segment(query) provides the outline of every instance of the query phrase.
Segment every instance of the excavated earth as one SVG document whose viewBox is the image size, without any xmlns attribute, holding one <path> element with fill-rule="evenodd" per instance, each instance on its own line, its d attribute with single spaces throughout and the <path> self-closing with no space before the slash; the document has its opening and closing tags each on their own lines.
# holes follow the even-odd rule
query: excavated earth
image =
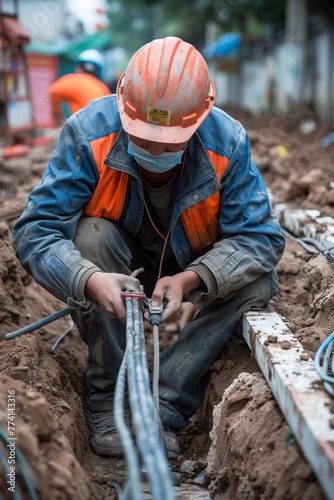
<svg viewBox="0 0 334 500">
<path fill-rule="evenodd" d="M 126 475 L 123 461 L 100 459 L 90 452 L 83 410 L 86 391 L 85 370 L 87 366 L 87 350 L 74 327 L 56 349 L 51 349 L 61 334 L 72 326 L 68 316 L 12 340 L 5 340 L 5 335 L 51 314 L 65 306 L 34 282 L 22 268 L 13 253 L 11 238 L 12 225 L 22 211 L 27 194 L 38 183 L 57 138 L 56 130 L 46 146 L 33 147 L 25 157 L 0 160 L 0 358 L 0 422 L 4 433 L 8 433 L 8 415 L 15 414 L 16 486 L 20 486 L 24 498 L 30 498 L 24 480 L 34 485 L 40 500 L 93 499 L 116 499 Z M 294 438 L 257 364 L 244 341 L 240 337 L 212 366 L 212 376 L 204 399 L 199 410 L 188 427 L 179 433 L 182 455 L 171 463 L 172 470 L 182 474 L 182 484 L 201 483 L 213 499 L 321 500 L 326 497 Z M 322 215 L 334 216 L 334 190 L 333 175 L 334 143 L 323 148 L 321 140 L 330 130 L 306 112 L 284 119 L 276 114 L 254 118 L 236 110 L 230 110 L 234 117 L 242 121 L 250 136 L 253 156 L 271 191 L 273 203 L 288 203 L 295 207 L 318 209 Z M 277 268 L 280 292 L 271 303 L 282 317 L 312 359 L 318 347 L 333 330 L 334 265 L 321 254 L 311 255 L 295 241 L 287 239 L 286 250 Z M 191 318 L 194 310 L 188 305 L 174 321 L 159 328 L 161 350 L 176 338 L 183 324 Z M 3 499 L 12 498 L 6 473 L 1 469 L 0 489 Z M 147 351 L 150 368 L 152 364 L 152 334 L 147 326 Z M 19 466 L 18 454 L 25 456 L 30 472 Z M 6 461 L 11 449 L 2 444 L 1 455 Z M 15 406 L 8 406 L 8 394 L 14 395 Z M 314 131 L 304 125 L 312 118 Z M 196 498 L 190 495 L 177 498 Z M 220 425 L 214 425 L 219 416 Z"/>
</svg>

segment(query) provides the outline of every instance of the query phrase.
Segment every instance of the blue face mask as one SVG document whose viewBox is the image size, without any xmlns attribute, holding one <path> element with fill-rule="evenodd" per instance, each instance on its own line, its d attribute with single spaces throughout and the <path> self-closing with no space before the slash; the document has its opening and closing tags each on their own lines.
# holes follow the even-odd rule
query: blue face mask
<svg viewBox="0 0 334 500">
<path fill-rule="evenodd" d="M 128 153 L 133 156 L 139 165 L 144 168 L 151 172 L 156 173 L 162 173 L 167 171 L 174 167 L 182 161 L 182 157 L 184 150 L 173 152 L 164 152 L 163 154 L 156 156 L 153 155 L 146 150 L 142 148 L 130 141 L 129 140 L 128 149 Z"/>
</svg>

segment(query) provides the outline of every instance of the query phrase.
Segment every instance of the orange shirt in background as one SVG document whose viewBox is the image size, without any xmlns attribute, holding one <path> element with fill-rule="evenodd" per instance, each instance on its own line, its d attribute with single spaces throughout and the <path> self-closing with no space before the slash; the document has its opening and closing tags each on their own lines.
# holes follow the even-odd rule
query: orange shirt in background
<svg viewBox="0 0 334 500">
<path fill-rule="evenodd" d="M 65 75 L 50 85 L 49 90 L 51 99 L 52 111 L 55 116 L 61 116 L 61 103 L 66 102 L 72 114 L 86 106 L 91 100 L 108 95 L 111 93 L 107 85 L 94 76 L 86 73 L 75 73 Z"/>
</svg>

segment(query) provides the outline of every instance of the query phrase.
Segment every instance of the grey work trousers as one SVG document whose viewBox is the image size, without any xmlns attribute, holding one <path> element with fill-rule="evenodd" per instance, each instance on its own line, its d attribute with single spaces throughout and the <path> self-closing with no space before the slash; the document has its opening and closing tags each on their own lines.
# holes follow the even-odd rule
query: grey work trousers
<svg viewBox="0 0 334 500">
<path fill-rule="evenodd" d="M 264 307 L 278 291 L 276 271 L 260 276 L 257 280 L 241 289 L 236 293 L 202 307 L 197 316 L 182 329 L 177 340 L 161 353 L 159 381 L 160 418 L 162 422 L 175 429 L 180 429 L 186 425 L 199 406 L 210 376 L 209 368 L 219 356 L 222 350 L 228 346 L 236 336 L 236 331 L 243 313 L 254 307 Z M 126 326 L 117 319 L 110 319 L 101 308 L 97 308 L 89 313 L 74 312 L 73 317 L 82 338 L 89 347 L 89 367 L 87 371 L 87 379 L 89 387 L 88 405 L 92 411 L 107 411 L 112 409 L 115 385 L 126 345 Z M 138 276 L 149 298 L 157 278 L 159 262 L 150 259 L 139 245 L 115 224 L 104 219 L 92 218 L 82 218 L 78 226 L 75 243 L 84 257 L 94 263 L 106 272 L 115 272 L 129 275 L 137 268 L 144 267 L 145 272 Z M 175 272 L 181 271 L 175 263 Z"/>
</svg>

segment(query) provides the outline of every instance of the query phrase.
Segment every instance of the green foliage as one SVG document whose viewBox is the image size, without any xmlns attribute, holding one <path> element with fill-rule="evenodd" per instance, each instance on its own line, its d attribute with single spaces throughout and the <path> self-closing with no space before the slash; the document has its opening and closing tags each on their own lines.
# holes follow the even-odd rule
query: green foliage
<svg viewBox="0 0 334 500">
<path fill-rule="evenodd" d="M 284 19 L 285 18 L 286 0 L 271 0 L 269 3 L 268 0 L 214 0 L 213 4 L 211 3 L 213 7 L 211 14 L 211 19 L 215 21 L 226 30 L 231 31 L 235 30 L 240 31 L 245 34 L 252 34 L 250 30 L 251 26 L 249 22 L 250 19 L 256 19 L 256 22 L 266 24 L 275 23 Z"/>
<path fill-rule="evenodd" d="M 154 11 L 142 2 L 137 4 L 131 0 L 130 2 L 114 0 L 108 0 L 109 7 L 108 16 L 109 23 L 114 45 L 124 47 L 131 56 L 139 47 L 156 37 L 154 29 L 155 24 L 154 19 Z"/>
<path fill-rule="evenodd" d="M 213 21 L 220 27 L 221 31 L 238 31 L 246 34 L 264 31 L 261 26 L 284 19 L 286 4 L 286 0 L 229 0 L 172 0 L 107 0 L 109 7 L 109 20 L 114 40 L 127 48 L 130 52 L 154 38 L 161 36 L 178 36 L 200 48 L 205 44 L 205 30 L 208 21 Z"/>
<path fill-rule="evenodd" d="M 268 0 L 240 0 L 244 4 L 244 8 L 254 15 L 259 21 L 266 23 L 271 23 L 279 21 L 285 18 L 286 4 L 287 4 L 286 0 L 271 0 L 269 3 Z"/>
</svg>

